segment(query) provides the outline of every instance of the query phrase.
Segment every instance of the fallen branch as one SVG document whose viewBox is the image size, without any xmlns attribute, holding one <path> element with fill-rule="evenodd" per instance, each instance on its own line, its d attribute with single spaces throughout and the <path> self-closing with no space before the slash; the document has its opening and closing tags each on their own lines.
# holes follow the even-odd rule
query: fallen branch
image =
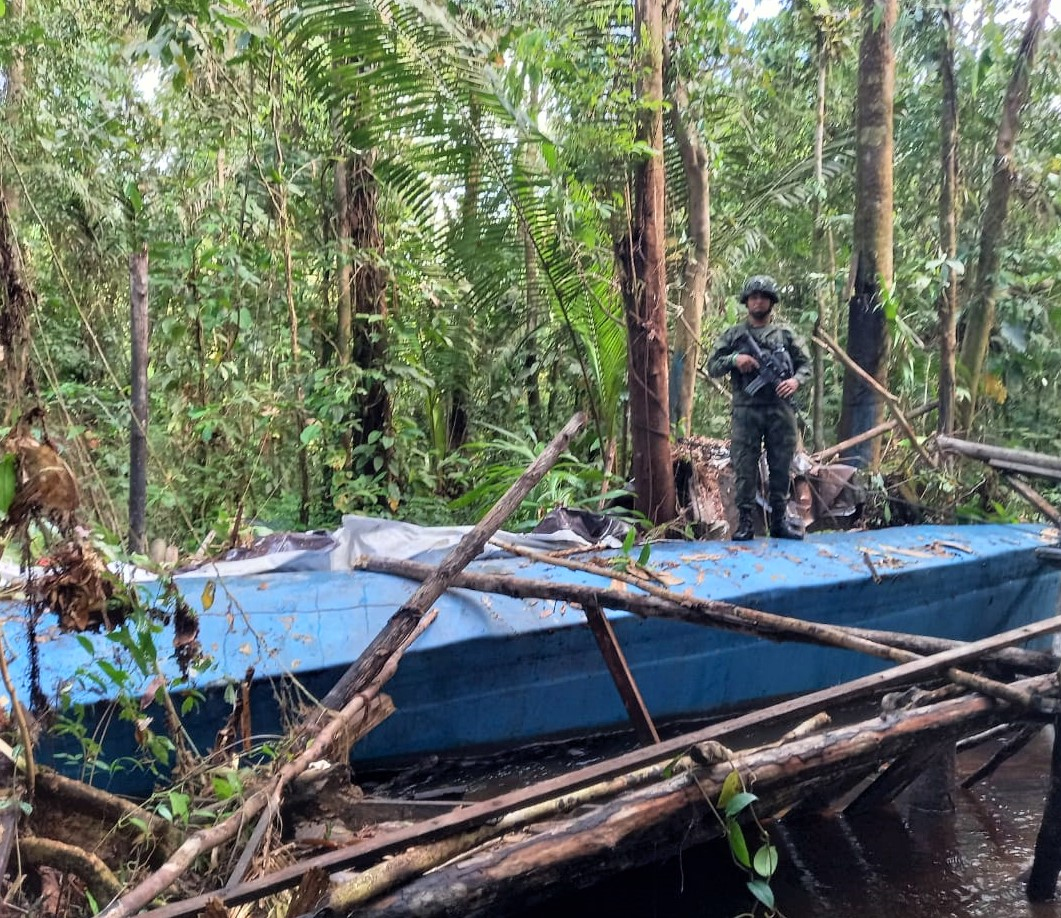
<svg viewBox="0 0 1061 918">
<path fill-rule="evenodd" d="M 560 432 L 474 528 L 469 531 L 422 583 L 410 599 L 401 607 L 323 699 L 324 707 L 339 708 L 361 686 L 371 681 L 433 603 L 448 589 L 454 578 L 483 548 L 489 540 L 557 461 L 564 450 L 586 422 L 586 416 L 580 412 L 574 415 Z"/>
<path fill-rule="evenodd" d="M 912 651 L 920 655 L 929 655 L 963 645 L 961 641 L 930 636 L 855 627 L 846 627 L 850 633 L 880 643 Z M 982 662 L 997 664 L 1030 674 L 1038 675 L 1057 670 L 1061 662 L 1057 656 L 1047 651 L 1030 650 L 1025 648 L 1010 647 L 998 650 L 984 656 Z"/>
<path fill-rule="evenodd" d="M 1061 458 L 1054 456 L 1023 450 L 1000 447 L 977 443 L 949 436 L 939 435 L 936 440 L 937 445 L 942 451 L 953 452 L 989 463 L 993 459 L 1014 463 L 1041 467 L 1061 472 Z"/>
<path fill-rule="evenodd" d="M 31 800 L 34 796 L 37 770 L 33 752 L 34 744 L 24 708 L 19 699 L 12 681 L 7 663 L 7 644 L 0 633 L 0 675 L 9 696 L 12 712 L 17 725 L 23 753 L 16 763 L 24 773 L 27 794 Z M 13 755 L 9 758 L 16 761 Z"/>
<path fill-rule="evenodd" d="M 1014 478 L 1009 475 L 1002 475 L 1003 483 L 1022 497 L 1036 509 L 1055 526 L 1061 527 L 1061 513 L 1056 509 L 1036 490 L 1020 479 Z"/>
<path fill-rule="evenodd" d="M 603 607 L 630 612 L 638 616 L 672 619 L 700 625 L 707 625 L 773 640 L 789 640 L 807 643 L 821 643 L 814 628 L 827 627 L 880 644 L 891 644 L 898 648 L 916 651 L 915 656 L 936 653 L 965 646 L 961 641 L 899 633 L 837 626 L 820 626 L 801 620 L 757 611 L 714 600 L 696 600 L 696 608 L 686 594 L 675 594 L 680 602 L 627 591 L 579 584 L 465 571 L 454 579 L 453 587 L 525 599 L 538 599 L 579 604 L 598 601 Z M 1036 673 L 1056 669 L 1058 661 L 1050 654 L 1016 648 L 1005 648 L 987 652 L 983 658 L 1016 666 L 1023 665 Z M 430 566 L 417 561 L 375 557 L 362 557 L 357 564 L 363 569 L 422 580 L 430 571 Z M 730 610 L 749 611 L 756 618 L 755 622 L 727 615 Z M 616 572 L 597 567 L 591 572 L 615 580 Z"/>
<path fill-rule="evenodd" d="M 925 450 L 907 417 L 901 410 L 898 398 L 858 364 L 829 336 L 821 330 L 813 338 L 814 342 L 827 349 L 847 368 L 881 396 L 885 400 L 898 423 L 902 428 L 918 453 L 931 468 L 937 468 L 938 461 Z"/>
<path fill-rule="evenodd" d="M 721 620 L 743 622 L 755 631 L 762 627 L 772 628 L 776 633 L 799 634 L 818 643 L 864 653 L 900 663 L 923 659 L 916 653 L 868 640 L 839 627 L 778 615 L 718 601 L 680 594 L 661 588 L 623 571 L 604 569 L 599 565 L 562 558 L 553 558 L 548 554 L 494 539 L 494 543 L 513 553 L 539 562 L 557 565 L 572 570 L 604 576 L 630 584 L 659 599 L 700 612 L 710 622 Z M 1041 701 L 1009 685 L 978 675 L 952 668 L 945 675 L 955 683 L 1027 709 L 1044 710 Z"/>
<path fill-rule="evenodd" d="M 102 911 L 103 918 L 125 918 L 145 907 L 188 870 L 199 856 L 236 837 L 242 828 L 266 808 L 273 797 L 281 795 L 285 786 L 302 773 L 314 762 L 326 756 L 329 749 L 345 732 L 355 731 L 359 720 L 363 721 L 370 701 L 378 695 L 383 684 L 391 678 L 404 651 L 433 621 L 437 613 L 428 611 L 407 635 L 377 675 L 373 683 L 349 701 L 341 711 L 335 713 L 317 736 L 310 738 L 306 748 L 280 768 L 266 784 L 250 795 L 239 809 L 215 826 L 200 831 L 190 836 L 162 866 Z"/>
<path fill-rule="evenodd" d="M 820 451 L 809 455 L 810 461 L 818 463 L 825 463 L 850 448 L 894 429 L 900 425 L 896 418 L 877 425 L 861 433 Z M 906 413 L 907 420 L 911 420 L 937 408 L 939 404 L 938 400 L 932 400 Z"/>
</svg>

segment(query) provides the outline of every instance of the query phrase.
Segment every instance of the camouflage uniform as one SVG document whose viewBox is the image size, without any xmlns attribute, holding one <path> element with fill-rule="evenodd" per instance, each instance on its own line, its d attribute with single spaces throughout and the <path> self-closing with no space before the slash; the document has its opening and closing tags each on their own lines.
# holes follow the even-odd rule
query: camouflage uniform
<svg viewBox="0 0 1061 918">
<path fill-rule="evenodd" d="M 769 472 L 769 503 L 776 510 L 788 503 L 790 468 L 797 444 L 796 414 L 791 400 L 778 398 L 773 386 L 765 386 L 752 396 L 747 393 L 744 387 L 756 374 L 742 374 L 736 369 L 735 360 L 739 353 L 752 353 L 743 336 L 749 331 L 764 352 L 771 352 L 784 348 L 791 360 L 795 377 L 802 387 L 811 378 L 811 359 L 801 338 L 786 325 L 776 322 L 758 328 L 745 321 L 726 330 L 718 340 L 707 362 L 709 376 L 718 377 L 730 373 L 733 396 L 732 408 L 731 455 L 736 481 L 736 503 L 739 512 L 750 513 L 754 508 L 760 446 L 765 442 Z"/>
</svg>

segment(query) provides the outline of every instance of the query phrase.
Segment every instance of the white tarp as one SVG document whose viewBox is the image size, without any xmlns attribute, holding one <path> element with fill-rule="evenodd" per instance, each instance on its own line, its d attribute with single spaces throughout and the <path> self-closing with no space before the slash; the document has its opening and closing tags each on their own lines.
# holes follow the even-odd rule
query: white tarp
<svg viewBox="0 0 1061 918">
<path fill-rule="evenodd" d="M 353 515 L 343 516 L 342 526 L 332 533 L 278 534 L 262 537 L 248 549 L 234 550 L 221 558 L 182 571 L 177 576 L 240 576 L 282 571 L 351 570 L 362 555 L 409 560 L 430 554 L 433 560 L 440 560 L 440 555 L 457 545 L 461 538 L 474 527 L 468 526 L 427 527 L 404 522 Z M 544 551 L 601 545 L 618 549 L 623 544 L 621 535 L 610 532 L 591 541 L 572 528 L 560 528 L 555 531 L 524 534 L 498 531 L 498 538 L 521 546 Z M 501 550 L 488 545 L 480 557 L 500 554 Z M 309 543 L 313 547 L 294 547 L 301 543 Z M 269 550 L 270 540 L 279 550 Z"/>
</svg>

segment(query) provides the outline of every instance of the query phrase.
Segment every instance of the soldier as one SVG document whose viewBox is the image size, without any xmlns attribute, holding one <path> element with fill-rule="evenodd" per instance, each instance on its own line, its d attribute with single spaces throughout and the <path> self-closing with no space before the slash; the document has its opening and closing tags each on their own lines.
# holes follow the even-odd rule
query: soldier
<svg viewBox="0 0 1061 918">
<path fill-rule="evenodd" d="M 757 274 L 746 281 L 739 298 L 747 309 L 747 320 L 724 331 L 707 361 L 709 376 L 718 377 L 730 373 L 733 396 L 732 408 L 731 452 L 736 482 L 736 500 L 739 518 L 733 541 L 747 541 L 754 537 L 753 520 L 759 455 L 764 441 L 769 469 L 770 535 L 786 539 L 802 539 L 802 532 L 786 519 L 790 480 L 790 468 L 797 442 L 796 416 L 791 396 L 811 377 L 811 361 L 804 344 L 797 334 L 785 324 L 771 322 L 772 311 L 779 298 L 777 285 L 772 277 Z"/>
</svg>

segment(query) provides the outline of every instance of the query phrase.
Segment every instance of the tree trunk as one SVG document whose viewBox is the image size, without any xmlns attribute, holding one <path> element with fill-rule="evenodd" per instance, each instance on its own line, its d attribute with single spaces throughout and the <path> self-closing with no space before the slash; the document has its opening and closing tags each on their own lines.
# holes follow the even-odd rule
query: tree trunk
<svg viewBox="0 0 1061 918">
<path fill-rule="evenodd" d="M 20 44 L 10 48 L 10 59 L 6 71 L 6 88 L 4 98 L 4 119 L 11 128 L 15 128 L 19 119 L 25 87 L 25 50 Z M 2 182 L 0 192 L 4 199 L 9 217 L 17 218 L 21 203 L 19 187 L 15 179 L 5 171 L 0 171 Z M 7 17 L 9 28 L 16 30 L 21 29 L 24 15 L 24 0 L 10 0 L 7 4 Z"/>
<path fill-rule="evenodd" d="M 148 353 L 149 331 L 148 306 L 148 253 L 146 245 L 130 257 L 131 347 L 131 408 L 129 486 L 128 510 L 129 514 L 129 550 L 134 553 L 144 553 L 146 549 L 146 504 L 148 447 L 147 442 L 147 430 L 149 414 L 148 387 Z"/>
<path fill-rule="evenodd" d="M 36 391 L 30 361 L 30 354 L 32 339 L 31 318 L 36 308 L 36 295 L 27 280 L 21 251 L 7 207 L 6 196 L 0 194 L 0 359 L 3 365 L 4 391 L 4 424 L 10 423 L 12 419 L 21 415 L 27 394 Z"/>
<path fill-rule="evenodd" d="M 385 382 L 387 362 L 386 313 L 386 274 L 382 264 L 384 249 L 378 210 L 378 185 L 373 171 L 376 155 L 373 150 L 350 158 L 347 163 L 348 214 L 351 248 L 352 358 L 363 374 L 363 390 L 354 407 L 353 443 L 355 447 L 376 444 L 372 456 L 363 456 L 355 462 L 355 472 L 375 475 L 374 460 L 382 452 L 389 456 L 390 449 L 379 444 L 379 438 L 389 433 L 391 418 L 391 405 Z"/>
<path fill-rule="evenodd" d="M 940 220 L 941 247 L 947 261 L 942 272 L 944 284 L 939 305 L 940 354 L 938 433 L 952 434 L 954 430 L 956 350 L 956 329 L 958 309 L 958 277 L 953 266 L 957 251 L 958 115 L 954 70 L 955 35 L 952 6 L 949 0 L 942 12 L 942 33 L 940 68 L 941 84 L 941 175 Z"/>
<path fill-rule="evenodd" d="M 13 223 L 20 210 L 20 196 L 17 176 L 4 167 L 0 172 L 0 361 L 3 365 L 4 397 L 3 423 L 7 424 L 22 414 L 25 394 L 32 386 L 29 356 L 31 341 L 30 321 L 36 306 L 35 294 L 26 280 L 24 266 Z M 21 45 L 14 45 L 5 73 L 4 119 L 10 129 L 17 128 L 25 85 L 25 53 Z M 8 21 L 15 30 L 21 28 L 24 11 L 24 0 L 13 0 L 8 5 Z"/>
<path fill-rule="evenodd" d="M 352 299 L 351 288 L 353 268 L 351 263 L 350 248 L 351 227 L 348 182 L 350 161 L 344 158 L 335 163 L 334 185 L 335 191 L 337 266 L 336 273 L 337 282 L 336 347 L 339 365 L 346 366 L 350 364 L 352 353 Z"/>
<path fill-rule="evenodd" d="M 685 434 L 692 433 L 692 417 L 696 378 L 701 358 L 700 336 L 710 274 L 710 170 L 709 155 L 689 110 L 688 91 L 681 79 L 677 77 L 670 93 L 672 101 L 671 116 L 675 137 L 680 151 L 687 193 L 687 225 L 691 246 L 686 253 L 682 269 L 682 284 L 680 298 L 680 315 L 675 334 L 675 370 L 680 366 L 680 382 L 678 390 L 677 419 Z"/>
<path fill-rule="evenodd" d="M 542 391 L 539 382 L 540 363 L 538 349 L 538 337 L 543 311 L 543 301 L 537 251 L 525 227 L 521 223 L 520 234 L 522 239 L 525 269 L 525 298 L 527 314 L 527 341 L 524 361 L 525 383 L 529 421 L 539 441 L 545 436 L 546 412 L 542 399 Z"/>
<path fill-rule="evenodd" d="M 1001 245 L 1015 172 L 1012 157 L 1016 139 L 1020 129 L 1021 114 L 1029 96 L 1029 76 L 1046 19 L 1049 6 L 1048 0 L 1032 0 L 1028 19 L 1004 101 L 995 147 L 993 178 L 982 222 L 979 256 L 974 287 L 967 313 L 967 322 L 960 353 L 960 362 L 967 375 L 970 400 L 962 406 L 959 418 L 962 428 L 969 429 L 975 414 L 976 401 L 995 317 L 996 299 L 996 277 L 999 267 Z"/>
<path fill-rule="evenodd" d="M 631 470 L 636 492 L 636 509 L 655 525 L 671 522 L 676 512 L 674 479 L 671 466 L 664 218 L 664 181 L 662 139 L 662 72 L 663 22 L 661 0 L 637 0 L 635 20 L 641 109 L 636 137 L 655 152 L 638 163 L 634 173 L 632 213 L 625 235 L 617 242 L 617 262 L 624 301 L 628 338 L 628 381 L 632 453 Z"/>
<path fill-rule="evenodd" d="M 461 232 L 465 258 L 470 259 L 478 258 L 481 237 L 479 207 L 483 168 L 481 155 L 477 146 L 473 143 L 468 146 L 465 167 L 465 191 L 461 206 L 462 214 Z M 469 374 L 463 363 L 458 361 L 449 383 L 450 392 L 446 421 L 446 448 L 450 454 L 458 450 L 467 442 L 469 423 Z M 469 115 L 470 129 L 473 134 L 479 133 L 482 117 L 481 107 L 474 98 L 469 100 Z"/>
<path fill-rule="evenodd" d="M 888 370 L 888 346 L 885 301 L 893 280 L 893 123 L 894 63 L 892 33 L 897 17 L 897 0 L 865 0 L 863 10 L 864 31 L 860 54 L 857 110 L 856 167 L 856 192 L 853 247 L 854 287 L 849 304 L 847 352 L 869 375 L 883 383 Z M 839 436 L 843 440 L 875 426 L 882 421 L 884 405 L 881 396 L 853 372 L 845 371 Z M 875 468 L 880 462 L 880 439 L 876 438 L 858 445 L 846 459 L 853 464 Z"/>
<path fill-rule="evenodd" d="M 823 25 L 819 21 L 817 36 L 818 61 L 814 158 L 816 192 L 814 201 L 813 250 L 816 269 L 820 275 L 827 274 L 827 263 L 826 240 L 822 223 L 822 204 L 825 192 L 824 174 L 823 170 L 827 83 L 829 64 L 826 37 Z M 822 348 L 816 343 L 812 343 L 813 376 L 812 413 L 813 443 L 815 453 L 824 450 L 824 356 Z M 816 332 L 829 331 L 829 297 L 823 284 L 820 280 L 815 286 L 817 312 L 815 323 Z"/>
</svg>

